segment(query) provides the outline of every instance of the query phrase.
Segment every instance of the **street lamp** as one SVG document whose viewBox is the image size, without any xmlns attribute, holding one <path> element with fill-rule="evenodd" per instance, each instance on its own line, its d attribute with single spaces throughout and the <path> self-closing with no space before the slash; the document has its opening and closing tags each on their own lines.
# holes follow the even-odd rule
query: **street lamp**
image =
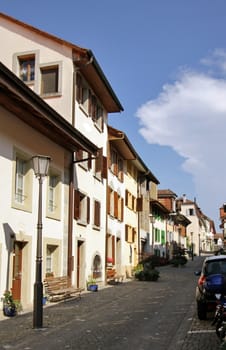
<svg viewBox="0 0 226 350">
<path fill-rule="evenodd" d="M 155 216 L 151 214 L 149 216 L 151 224 L 152 224 L 152 253 L 154 256 L 154 230 Z"/>
<path fill-rule="evenodd" d="M 46 156 L 37 155 L 37 156 L 32 157 L 33 164 L 33 168 L 35 175 L 39 181 L 39 187 L 38 210 L 37 236 L 36 264 L 36 274 L 34 286 L 34 294 L 33 315 L 33 328 L 42 328 L 43 322 L 43 310 L 42 299 L 43 295 L 42 272 L 42 188 L 43 180 L 47 175 L 50 161 L 50 157 Z"/>
<path fill-rule="evenodd" d="M 193 243 L 193 232 L 189 233 L 191 234 L 191 250 L 192 262 L 194 260 L 194 256 Z"/>
</svg>

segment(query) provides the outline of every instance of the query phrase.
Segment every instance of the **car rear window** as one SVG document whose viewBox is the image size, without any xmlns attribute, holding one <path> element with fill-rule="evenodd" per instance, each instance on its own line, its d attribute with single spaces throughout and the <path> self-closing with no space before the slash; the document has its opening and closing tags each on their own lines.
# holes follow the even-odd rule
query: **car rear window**
<svg viewBox="0 0 226 350">
<path fill-rule="evenodd" d="M 226 260 L 219 260 L 217 261 L 210 261 L 206 263 L 204 270 L 205 275 L 218 274 L 225 274 L 226 276 Z"/>
</svg>

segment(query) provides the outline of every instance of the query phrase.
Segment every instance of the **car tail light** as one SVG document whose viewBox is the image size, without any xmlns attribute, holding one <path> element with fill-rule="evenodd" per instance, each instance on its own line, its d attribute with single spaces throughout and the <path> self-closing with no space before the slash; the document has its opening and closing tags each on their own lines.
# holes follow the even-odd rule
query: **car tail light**
<svg viewBox="0 0 226 350">
<path fill-rule="evenodd" d="M 206 280 L 206 278 L 204 275 L 200 277 L 198 281 L 198 285 L 201 286 L 203 285 Z"/>
</svg>

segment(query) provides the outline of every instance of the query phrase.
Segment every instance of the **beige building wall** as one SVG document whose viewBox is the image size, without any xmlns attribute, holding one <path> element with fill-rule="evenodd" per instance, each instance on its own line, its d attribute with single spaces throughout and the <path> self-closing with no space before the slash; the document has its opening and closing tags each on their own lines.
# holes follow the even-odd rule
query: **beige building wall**
<svg viewBox="0 0 226 350">
<path fill-rule="evenodd" d="M 48 216 L 47 199 L 48 177 L 44 179 L 43 188 L 43 279 L 45 275 L 46 251 L 46 244 L 52 245 L 54 243 L 58 248 L 58 257 L 55 263 L 55 272 L 62 274 L 63 267 L 61 263 L 63 259 L 62 239 L 65 228 L 64 221 L 68 221 L 68 218 L 63 216 L 64 202 L 64 170 L 65 151 L 61 148 L 5 110 L 0 106 L 0 169 L 2 169 L 2 175 L 0 179 L 1 196 L 0 197 L 0 219 L 1 223 L 0 228 L 1 261 L 0 268 L 0 294 L 3 295 L 4 290 L 12 287 L 13 259 L 13 247 L 14 241 L 18 241 L 23 245 L 22 262 L 22 294 L 22 304 L 25 308 L 32 303 L 33 297 L 33 285 L 35 278 L 35 258 L 36 254 L 37 226 L 38 200 L 38 181 L 34 175 L 31 162 L 29 164 L 29 159 L 34 155 L 39 154 L 48 155 L 52 159 L 50 169 L 56 169 L 60 175 L 59 217 L 56 220 Z M 15 205 L 15 198 L 12 184 L 15 182 L 15 156 L 22 153 L 27 159 L 29 166 L 26 176 L 30 177 L 27 195 L 28 206 L 23 208 Z"/>
</svg>

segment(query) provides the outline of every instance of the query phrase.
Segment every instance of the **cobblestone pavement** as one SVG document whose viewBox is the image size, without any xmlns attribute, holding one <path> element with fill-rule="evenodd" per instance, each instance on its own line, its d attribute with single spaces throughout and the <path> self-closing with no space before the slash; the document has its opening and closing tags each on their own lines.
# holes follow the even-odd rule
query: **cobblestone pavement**
<svg viewBox="0 0 226 350">
<path fill-rule="evenodd" d="M 75 349 L 79 350 L 86 349 L 103 350 L 107 349 L 140 350 L 148 349 L 159 350 L 219 350 L 219 341 L 211 324 L 211 317 L 206 321 L 199 321 L 196 316 L 194 297 L 194 288 L 196 281 L 193 271 L 201 264 L 202 258 L 197 258 L 189 262 L 184 269 L 175 269 L 170 266 L 160 268 L 160 280 L 156 282 L 143 282 L 133 281 L 116 286 L 105 288 L 96 293 L 84 293 L 81 300 L 77 299 L 44 307 L 43 329 L 39 330 L 32 329 L 32 312 L 25 313 L 12 318 L 7 318 L 0 322 L 0 349 L 38 350 L 42 348 L 48 350 Z"/>
</svg>

